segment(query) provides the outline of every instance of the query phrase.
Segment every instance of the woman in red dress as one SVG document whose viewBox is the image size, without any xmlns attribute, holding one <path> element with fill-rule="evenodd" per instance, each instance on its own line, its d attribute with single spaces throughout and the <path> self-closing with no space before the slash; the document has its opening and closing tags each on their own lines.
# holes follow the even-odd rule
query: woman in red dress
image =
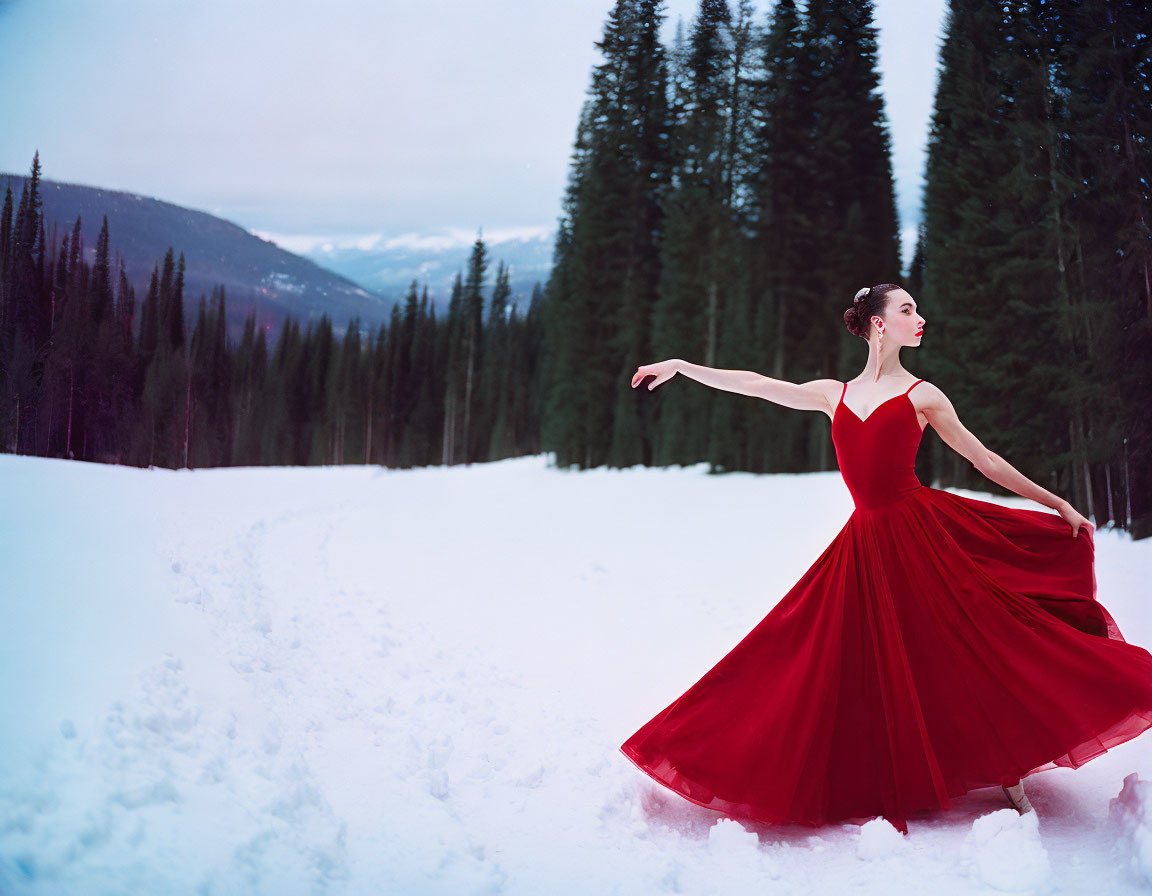
<svg viewBox="0 0 1152 896">
<path fill-rule="evenodd" d="M 900 364 L 900 347 L 920 345 L 924 321 L 912 296 L 892 283 L 861 290 L 844 318 L 850 330 L 868 341 L 868 360 L 861 374 L 846 384 L 826 378 L 796 385 L 744 370 L 719 370 L 675 359 L 638 367 L 632 387 L 652 376 L 649 391 L 680 372 L 706 385 L 829 416 L 838 465 L 856 507 L 834 540 L 778 604 L 703 677 L 623 743 L 620 750 L 650 777 L 699 805 L 757 821 L 809 824 L 881 815 L 905 834 L 910 813 L 950 807 L 950 800 L 975 788 L 999 786 L 1021 814 L 1032 810 L 1023 790 L 1024 776 L 1059 766 L 1075 768 L 1152 727 L 1152 653 L 1126 642 L 1108 611 L 1096 599 L 1093 527 L 1072 505 L 1026 478 L 967 431 L 941 389 L 909 374 Z M 917 450 L 926 424 L 986 477 L 1057 512 L 1010 508 L 923 486 L 913 472 Z"/>
</svg>

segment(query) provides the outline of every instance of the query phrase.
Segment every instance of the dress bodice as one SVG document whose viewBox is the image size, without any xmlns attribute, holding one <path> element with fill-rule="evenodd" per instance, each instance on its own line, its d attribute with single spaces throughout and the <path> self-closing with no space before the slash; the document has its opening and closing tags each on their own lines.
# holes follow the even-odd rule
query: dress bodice
<svg viewBox="0 0 1152 896">
<path fill-rule="evenodd" d="M 857 509 L 870 509 L 895 503 L 923 486 L 915 475 L 915 461 L 922 434 L 915 408 L 907 394 L 922 380 L 918 379 L 905 392 L 883 401 L 863 421 L 844 402 L 845 384 L 833 416 L 831 432 L 840 471 Z"/>
</svg>

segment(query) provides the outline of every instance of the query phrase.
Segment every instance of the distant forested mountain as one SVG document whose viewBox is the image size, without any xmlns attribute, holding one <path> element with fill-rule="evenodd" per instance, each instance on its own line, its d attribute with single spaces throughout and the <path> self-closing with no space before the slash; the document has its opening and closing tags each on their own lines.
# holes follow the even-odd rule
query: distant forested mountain
<svg viewBox="0 0 1152 896">
<path fill-rule="evenodd" d="M 256 236 L 237 225 L 207 213 L 136 194 L 43 179 L 40 186 L 48 244 L 58 246 L 80 217 L 85 261 L 92 263 L 103 216 L 107 216 L 112 245 L 123 260 L 127 278 L 138 294 L 146 295 L 152 271 L 171 246 L 185 255 L 186 269 L 184 275 L 185 309 L 190 318 L 200 294 L 210 295 L 214 286 L 224 285 L 228 298 L 228 336 L 239 341 L 248 314 L 254 311 L 257 326 L 274 336 L 289 315 L 305 324 L 327 313 L 336 332 L 342 335 L 351 317 L 358 316 L 362 324 L 376 325 L 385 322 L 394 302 L 361 287 L 350 280 Z M 26 176 L 0 173 L 0 200 L 9 186 L 15 199 L 21 195 Z M 114 270 L 119 270 L 119 258 L 115 259 Z"/>
</svg>

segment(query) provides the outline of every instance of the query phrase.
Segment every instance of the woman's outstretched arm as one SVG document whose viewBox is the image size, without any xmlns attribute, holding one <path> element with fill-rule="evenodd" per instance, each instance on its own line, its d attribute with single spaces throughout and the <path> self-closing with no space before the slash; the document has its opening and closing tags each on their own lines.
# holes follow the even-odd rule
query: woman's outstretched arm
<svg viewBox="0 0 1152 896">
<path fill-rule="evenodd" d="M 920 410 L 944 442 L 969 461 L 982 475 L 1019 495 L 1056 510 L 1070 523 L 1074 536 L 1079 525 L 1093 525 L 1072 507 L 1068 501 L 1048 491 L 1022 474 L 1004 459 L 985 447 L 960 421 L 951 402 L 939 388 L 924 381 L 920 387 Z"/>
<path fill-rule="evenodd" d="M 710 387 L 763 399 L 793 409 L 823 411 L 831 416 L 832 408 L 830 396 L 841 384 L 829 378 L 799 384 L 771 378 L 750 370 L 719 369 L 695 364 L 677 358 L 665 361 L 639 367 L 633 377 L 631 386 L 636 387 L 646 376 L 653 375 L 657 378 L 647 387 L 651 390 L 679 372 Z"/>
</svg>

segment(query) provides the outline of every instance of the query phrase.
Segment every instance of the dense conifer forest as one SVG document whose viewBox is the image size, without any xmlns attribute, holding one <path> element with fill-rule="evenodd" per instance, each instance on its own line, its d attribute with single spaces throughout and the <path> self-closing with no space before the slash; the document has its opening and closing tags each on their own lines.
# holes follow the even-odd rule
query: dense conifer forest
<svg viewBox="0 0 1152 896">
<path fill-rule="evenodd" d="M 904 366 L 945 390 L 967 428 L 1016 467 L 1099 522 L 1139 529 L 1152 523 L 1152 246 L 1150 183 L 1152 14 L 1146 4 L 1121 0 L 951 2 L 941 44 L 930 133 L 921 224 L 913 258 L 902 259 L 887 120 L 880 88 L 871 0 L 779 0 L 763 15 L 747 0 L 701 0 L 695 19 L 664 47 L 662 0 L 617 0 L 606 21 L 575 137 L 549 281 L 518 309 L 502 261 L 491 278 L 489 250 L 478 236 L 441 321 L 417 282 L 375 332 L 352 321 L 346 339 L 336 340 L 330 322 L 285 324 L 273 347 L 251 322 L 234 346 L 223 333 L 226 296 L 219 286 L 186 315 L 182 255 L 170 247 L 140 303 L 116 260 L 106 221 L 89 265 L 78 232 L 46 235 L 40 206 L 38 153 L 20 198 L 7 193 L 0 219 L 0 445 L 8 452 L 139 465 L 380 464 L 399 467 L 477 462 L 549 450 L 561 466 L 709 463 L 714 471 L 801 472 L 836 469 L 827 421 L 681 378 L 653 393 L 629 388 L 636 366 L 672 357 L 800 382 L 823 377 L 850 379 L 864 366 L 866 347 L 843 326 L 842 314 L 860 286 L 897 281 L 915 296 L 928 323 L 922 348 L 902 352 Z M 995 488 L 927 429 L 916 472 L 935 486 Z"/>
<path fill-rule="evenodd" d="M 10 452 L 138 465 L 180 467 L 370 463 L 398 466 L 467 462 L 538 452 L 537 424 L 527 389 L 512 389 L 514 377 L 524 381 L 538 363 L 540 290 L 538 285 L 526 315 L 510 299 L 507 269 L 500 263 L 489 299 L 484 298 L 489 253 L 480 237 L 473 246 L 466 273 L 456 277 L 447 319 L 439 326 L 427 296 L 414 281 L 404 302 L 393 306 L 388 324 L 366 332 L 354 318 L 343 341 L 335 339 L 327 316 L 304 330 L 290 317 L 271 350 L 250 316 L 237 346 L 225 337 L 226 295 L 222 286 L 200 299 L 194 316 L 185 310 L 183 253 L 176 260 L 172 247 L 154 268 L 147 294 L 140 303 L 122 268 L 114 270 L 106 219 L 100 232 L 92 265 L 85 263 L 79 220 L 58 246 L 46 240 L 38 208 L 39 154 L 13 220 L 10 192 L 0 215 L 3 349 L 3 428 L 5 449 Z"/>
</svg>

